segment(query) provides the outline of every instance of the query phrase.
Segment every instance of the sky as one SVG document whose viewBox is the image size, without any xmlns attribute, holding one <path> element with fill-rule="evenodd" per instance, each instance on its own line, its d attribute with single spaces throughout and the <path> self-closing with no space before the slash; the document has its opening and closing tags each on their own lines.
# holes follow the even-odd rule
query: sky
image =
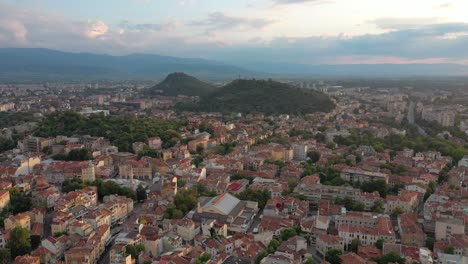
<svg viewBox="0 0 468 264">
<path fill-rule="evenodd" d="M 310 64 L 407 63 L 455 63 L 468 64 L 468 0 L 220 0 L 0 0 L 0 47 L 29 47 L 54 49 L 63 51 L 101 53 L 116 55 L 136 53 L 146 53 L 182 57 L 203 58 L 235 63 L 250 62 L 280 62 Z"/>
</svg>

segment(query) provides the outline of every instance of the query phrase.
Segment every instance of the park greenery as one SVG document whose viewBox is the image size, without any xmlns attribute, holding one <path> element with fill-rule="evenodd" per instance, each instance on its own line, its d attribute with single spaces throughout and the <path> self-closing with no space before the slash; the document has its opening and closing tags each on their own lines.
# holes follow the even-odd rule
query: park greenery
<svg viewBox="0 0 468 264">
<path fill-rule="evenodd" d="M 107 138 L 122 151 L 132 151 L 132 143 L 137 141 L 146 142 L 151 137 L 160 137 L 163 142 L 163 147 L 167 148 L 172 146 L 179 140 L 180 135 L 177 131 L 180 125 L 178 121 L 172 121 L 149 118 L 143 118 L 119 116 L 109 116 L 99 115 L 83 116 L 76 112 L 72 111 L 66 111 L 64 112 L 58 112 L 50 114 L 40 123 L 34 134 L 43 137 L 54 137 L 60 135 L 68 136 L 81 135 L 89 135 Z"/>
<path fill-rule="evenodd" d="M 343 205 L 348 211 L 364 211 L 365 209 L 365 204 L 361 201 L 357 201 L 348 196 L 347 196 L 343 198 L 338 197 L 335 201 L 335 204 L 339 205 Z"/>
<path fill-rule="evenodd" d="M 215 147 L 214 152 L 215 153 L 221 155 L 226 155 L 232 152 L 236 146 L 236 142 L 227 142 L 229 143 L 224 143 L 219 145 Z"/>
<path fill-rule="evenodd" d="M 123 187 L 116 183 L 112 181 L 105 181 L 98 179 L 94 181 L 90 182 L 84 182 L 78 178 L 74 178 L 72 179 L 67 179 L 63 182 L 62 187 L 62 191 L 66 193 L 77 190 L 82 189 L 89 186 L 93 186 L 97 188 L 98 196 L 99 200 L 102 200 L 104 196 L 112 195 L 113 194 L 118 195 L 125 196 L 134 200 L 137 200 L 137 196 L 134 191 L 127 187 Z"/>
<path fill-rule="evenodd" d="M 186 215 L 190 211 L 196 207 L 198 203 L 198 196 L 196 188 L 189 189 L 183 190 L 178 191 L 175 197 L 173 202 L 169 203 L 164 214 L 164 218 L 169 219 L 180 219 Z"/>
<path fill-rule="evenodd" d="M 256 201 L 258 202 L 258 206 L 260 210 L 263 210 L 268 200 L 271 199 L 271 192 L 268 190 L 254 190 L 248 189 L 236 195 L 237 198 L 241 200 Z"/>
<path fill-rule="evenodd" d="M 377 258 L 372 259 L 378 264 L 388 264 L 393 263 L 402 264 L 406 263 L 406 262 L 405 258 L 394 252 L 392 252 Z"/>
<path fill-rule="evenodd" d="M 32 112 L 20 112 L 9 111 L 5 112 L 0 112 L 0 129 L 3 128 L 14 126 L 24 123 L 29 122 L 35 122 L 38 120 L 37 119 Z"/>
<path fill-rule="evenodd" d="M 90 160 L 94 159 L 89 149 L 85 148 L 82 148 L 78 149 L 72 149 L 68 154 L 62 153 L 57 154 L 52 157 L 54 160 L 71 161 L 83 161 Z"/>
</svg>

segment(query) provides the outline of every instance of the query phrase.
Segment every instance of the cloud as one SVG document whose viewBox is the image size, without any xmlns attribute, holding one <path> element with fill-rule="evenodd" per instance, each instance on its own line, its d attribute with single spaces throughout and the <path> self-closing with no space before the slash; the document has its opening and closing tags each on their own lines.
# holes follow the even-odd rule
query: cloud
<svg viewBox="0 0 468 264">
<path fill-rule="evenodd" d="M 274 20 L 270 20 L 259 18 L 251 18 L 231 16 L 221 12 L 213 12 L 215 13 L 210 13 L 206 19 L 191 22 L 190 25 L 197 26 L 206 27 L 208 32 L 220 30 L 227 30 L 225 29 L 234 30 L 259 29 L 261 29 L 275 22 Z"/>
<path fill-rule="evenodd" d="M 396 30 L 381 34 L 370 34 L 350 37 L 345 35 L 337 36 L 317 36 L 290 38 L 284 37 L 275 38 L 267 44 L 250 43 L 241 47 L 232 47 L 219 53 L 219 57 L 235 62 L 250 61 L 254 58 L 265 61 L 278 61 L 309 64 L 318 64 L 335 62 L 342 58 L 380 58 L 382 62 L 386 58 L 399 58 L 403 61 L 430 61 L 435 58 L 446 61 L 468 60 L 468 36 L 462 32 L 468 32 L 468 24 L 462 23 L 449 23 L 445 24 L 428 25 L 415 29 Z M 446 37 L 459 34 L 454 38 Z"/>
<path fill-rule="evenodd" d="M 60 14 L 31 9 L 17 7 L 0 3 L 0 47 L 39 47 L 70 51 L 119 54 L 138 53 L 150 53 L 186 57 L 200 57 L 235 62 L 249 61 L 253 60 L 278 61 L 313 64 L 346 61 L 428 61 L 468 61 L 468 23 L 443 23 L 433 24 L 435 18 L 416 19 L 384 18 L 371 21 L 387 33 L 350 36 L 345 34 L 334 36 L 276 37 L 262 34 L 258 30 L 263 30 L 276 21 L 265 19 L 236 16 L 219 12 L 210 14 L 203 20 L 185 22 L 173 21 L 161 23 L 133 23 L 129 21 L 122 21 L 114 25 L 100 20 L 90 21 L 72 20 Z M 232 43 L 232 38 L 238 42 Z"/>
<path fill-rule="evenodd" d="M 306 3 L 323 4 L 334 3 L 334 1 L 328 0 L 271 0 L 276 4 L 302 4 Z"/>
<path fill-rule="evenodd" d="M 440 9 L 451 8 L 454 6 L 452 3 L 446 2 L 448 3 L 439 4 L 441 5 L 436 6 L 436 9 Z"/>
<path fill-rule="evenodd" d="M 173 30 L 180 26 L 180 23 L 176 21 L 172 21 L 164 23 L 142 23 L 134 24 L 126 20 L 124 20 L 119 23 L 117 27 L 121 30 L 126 31 L 131 31 L 150 32 L 154 32 L 163 31 L 168 32 Z"/>
<path fill-rule="evenodd" d="M 4 35 L 6 37 L 10 37 L 16 41 L 17 42 L 22 43 L 26 43 L 28 31 L 24 25 L 18 21 L 11 20 L 5 19 L 0 19 L 0 35 Z"/>
<path fill-rule="evenodd" d="M 103 21 L 95 21 L 93 22 L 89 22 L 89 26 L 85 34 L 87 36 L 90 38 L 96 38 L 105 34 L 108 32 L 109 28 Z"/>
<path fill-rule="evenodd" d="M 384 17 L 386 18 L 381 18 L 370 21 L 369 22 L 377 25 L 380 29 L 397 30 L 410 29 L 419 28 L 425 25 L 431 25 L 437 22 L 442 19 L 436 17 L 414 18 L 402 18 Z"/>
</svg>

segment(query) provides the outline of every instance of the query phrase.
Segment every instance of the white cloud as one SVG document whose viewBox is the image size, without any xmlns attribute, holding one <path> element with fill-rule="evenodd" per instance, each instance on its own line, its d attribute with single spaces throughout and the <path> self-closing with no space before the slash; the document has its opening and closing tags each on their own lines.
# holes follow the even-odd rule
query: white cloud
<svg viewBox="0 0 468 264">
<path fill-rule="evenodd" d="M 21 21 L 12 20 L 8 19 L 0 19 L 0 36 L 2 33 L 8 35 L 14 38 L 15 41 L 21 44 L 25 44 L 27 40 L 27 37 L 28 31 L 24 25 Z"/>
<path fill-rule="evenodd" d="M 85 32 L 85 35 L 89 37 L 90 38 L 96 38 L 105 34 L 108 32 L 109 28 L 103 21 L 97 20 L 99 21 L 89 21 L 88 24 L 89 24 L 88 28 Z"/>
</svg>

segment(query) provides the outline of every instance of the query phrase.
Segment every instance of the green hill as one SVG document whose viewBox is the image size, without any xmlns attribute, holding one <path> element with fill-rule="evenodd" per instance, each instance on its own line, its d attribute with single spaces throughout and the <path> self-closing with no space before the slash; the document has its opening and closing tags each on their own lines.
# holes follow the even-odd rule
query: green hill
<svg viewBox="0 0 468 264">
<path fill-rule="evenodd" d="M 202 96 L 207 95 L 211 93 L 216 90 L 215 86 L 204 82 L 197 79 L 184 73 L 177 72 L 168 75 L 162 82 L 151 88 L 149 90 L 150 93 L 154 93 L 155 90 L 162 90 L 164 95 L 175 96 L 179 95 L 196 96 Z"/>
<path fill-rule="evenodd" d="M 315 112 L 329 112 L 334 108 L 334 104 L 328 96 L 323 93 L 317 91 L 299 88 L 286 84 L 269 80 L 236 80 L 211 94 L 203 97 L 197 105 L 190 105 L 181 106 L 181 109 L 190 110 L 216 112 L 235 112 L 250 113 L 281 114 L 305 114 Z"/>
</svg>

